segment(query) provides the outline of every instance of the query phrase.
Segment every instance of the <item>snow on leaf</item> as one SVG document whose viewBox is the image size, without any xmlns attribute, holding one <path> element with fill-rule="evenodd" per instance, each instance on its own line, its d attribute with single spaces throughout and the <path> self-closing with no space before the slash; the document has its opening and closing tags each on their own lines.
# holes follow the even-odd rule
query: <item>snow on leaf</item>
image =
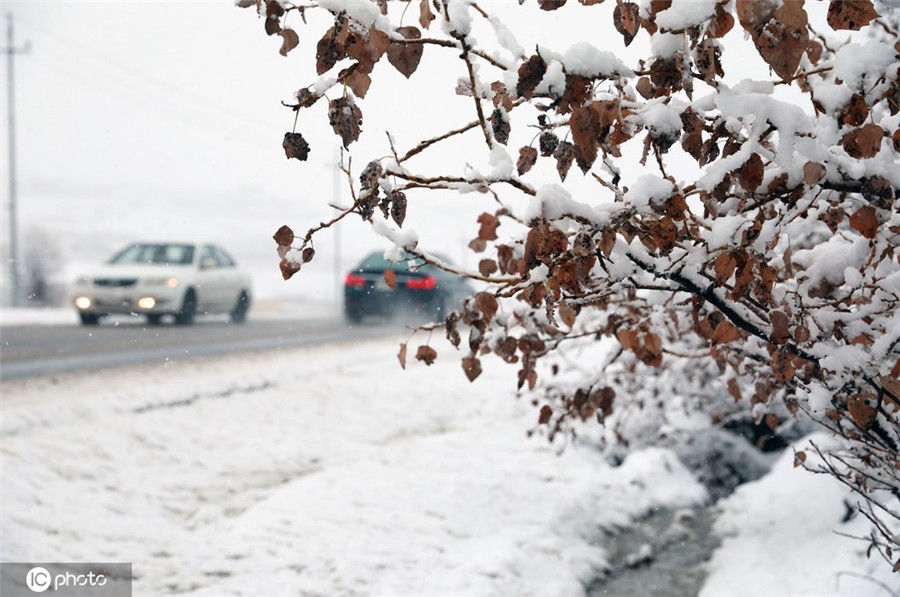
<svg viewBox="0 0 900 597">
<path fill-rule="evenodd" d="M 288 280 L 296 273 L 301 270 L 301 265 L 293 262 L 283 257 L 279 264 L 280 269 L 284 280 Z"/>
<path fill-rule="evenodd" d="M 835 30 L 858 30 L 880 16 L 873 6 L 871 0 L 831 0 L 828 8 L 827 17 L 828 24 Z"/>
<path fill-rule="evenodd" d="M 417 69 L 423 54 L 424 48 L 424 44 L 407 44 L 392 42 L 387 49 L 387 55 L 389 63 L 394 66 L 397 70 L 408 79 Z M 421 33 L 418 28 L 411 26 L 398 27 L 396 31 L 408 40 L 421 38 Z"/>
</svg>

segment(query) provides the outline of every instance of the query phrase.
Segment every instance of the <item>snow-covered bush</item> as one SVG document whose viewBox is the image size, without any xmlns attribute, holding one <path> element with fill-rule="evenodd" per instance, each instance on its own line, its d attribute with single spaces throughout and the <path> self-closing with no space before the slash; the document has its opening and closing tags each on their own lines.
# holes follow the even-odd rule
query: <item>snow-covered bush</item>
<svg viewBox="0 0 900 597">
<path fill-rule="evenodd" d="M 282 36 L 282 55 L 297 47 L 300 36 L 285 23 L 316 22 L 311 13 L 327 13 L 327 31 L 315 32 L 317 80 L 297 92 L 293 111 L 317 110 L 327 102 L 326 118 L 346 149 L 359 138 L 364 123 L 364 97 L 379 70 L 393 67 L 409 79 L 425 52 L 445 51 L 457 58 L 458 71 L 431 73 L 430 92 L 470 97 L 471 122 L 446 122 L 445 131 L 405 150 L 389 135 L 380 154 L 363 156 L 364 170 L 355 173 L 345 161 L 353 201 L 333 221 L 355 214 L 373 222 L 374 231 L 436 266 L 456 271 L 419 248 L 420 233 L 403 228 L 410 201 L 429 192 L 483 193 L 493 207 L 479 216 L 471 250 L 480 255 L 478 271 L 457 272 L 484 283 L 484 289 L 442 324 L 451 343 L 463 349 L 462 368 L 471 381 L 479 376 L 483 357 L 489 352 L 518 367 L 518 387 L 535 395 L 540 424 L 551 436 L 579 419 L 598 418 L 609 442 L 651 444 L 657 438 L 747 413 L 773 427 L 801 410 L 845 440 L 826 454 L 821 468 L 852 487 L 873 527 L 871 545 L 897 569 L 898 540 L 900 345 L 900 159 L 900 51 L 897 10 L 868 0 L 833 0 L 819 11 L 799 0 L 641 0 L 545 0 L 479 4 L 472 0 L 352 0 L 282 1 L 238 0 L 238 5 L 256 8 L 269 34 Z M 599 25 L 592 43 L 574 42 L 560 29 L 556 48 L 517 38 L 517 29 L 554 28 L 556 10 Z M 296 238 L 286 226 L 275 236 L 286 279 L 313 257 L 310 240 L 332 220 Z M 731 53 L 768 67 L 768 78 L 733 80 L 723 72 Z M 474 135 L 483 145 L 482 169 L 468 151 L 430 162 L 423 156 Z M 311 147 L 296 129 L 283 138 L 286 157 L 305 160 Z M 626 64 L 624 48 L 649 35 L 648 53 Z M 391 88 L 403 104 L 425 106 L 429 98 L 410 98 Z M 427 345 L 416 356 L 429 362 L 437 354 Z M 508 147 L 525 130 L 532 141 Z M 618 34 L 606 35 L 599 22 L 612 23 Z M 366 114 L 366 128 L 379 116 Z"/>
</svg>

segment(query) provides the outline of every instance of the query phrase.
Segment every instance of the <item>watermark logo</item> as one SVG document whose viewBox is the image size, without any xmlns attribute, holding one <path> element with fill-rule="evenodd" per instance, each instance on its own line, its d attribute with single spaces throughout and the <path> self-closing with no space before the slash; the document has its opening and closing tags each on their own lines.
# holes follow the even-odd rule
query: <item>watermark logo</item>
<svg viewBox="0 0 900 597">
<path fill-rule="evenodd" d="M 132 567 L 130 563 L 56 563 L 38 562 L 22 563 L 0 562 L 0 596 L 5 597 L 28 597 L 40 593 L 52 594 L 56 597 L 132 597 Z"/>
<path fill-rule="evenodd" d="M 25 579 L 26 585 L 31 591 L 38 593 L 46 591 L 51 585 L 52 580 L 51 573 L 45 568 L 37 566 L 30 569 L 27 574 Z"/>
</svg>

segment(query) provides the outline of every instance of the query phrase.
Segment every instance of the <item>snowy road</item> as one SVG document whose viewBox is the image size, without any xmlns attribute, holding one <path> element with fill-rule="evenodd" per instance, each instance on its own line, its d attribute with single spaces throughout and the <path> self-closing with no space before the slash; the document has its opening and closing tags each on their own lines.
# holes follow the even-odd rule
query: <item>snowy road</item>
<svg viewBox="0 0 900 597">
<path fill-rule="evenodd" d="M 171 362 L 192 357 L 293 346 L 313 345 L 329 342 L 357 340 L 385 335 L 397 329 L 384 326 L 358 326 L 350 328 L 341 320 L 333 317 L 322 319 L 294 319 L 252 320 L 242 325 L 232 325 L 224 320 L 201 320 L 190 326 L 148 326 L 144 323 L 125 318 L 115 323 L 88 328 L 75 325 L 13 325 L 0 328 L 0 379 L 7 380 L 36 375 L 91 370 L 126 364 Z"/>
</svg>

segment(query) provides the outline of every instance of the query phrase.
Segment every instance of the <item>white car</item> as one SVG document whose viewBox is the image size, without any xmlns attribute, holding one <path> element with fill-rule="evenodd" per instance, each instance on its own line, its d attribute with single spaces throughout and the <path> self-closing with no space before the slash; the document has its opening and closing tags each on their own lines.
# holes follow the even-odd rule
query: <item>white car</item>
<svg viewBox="0 0 900 597">
<path fill-rule="evenodd" d="M 217 313 L 229 313 L 232 322 L 239 323 L 245 321 L 251 300 L 250 276 L 237 268 L 233 259 L 220 247 L 210 244 L 146 242 L 130 245 L 119 252 L 105 264 L 78 278 L 73 287 L 72 300 L 83 325 L 96 325 L 103 316 L 114 314 L 130 314 L 145 315 L 150 324 L 159 324 L 164 315 L 173 315 L 177 324 L 191 324 L 196 314 Z"/>
</svg>

